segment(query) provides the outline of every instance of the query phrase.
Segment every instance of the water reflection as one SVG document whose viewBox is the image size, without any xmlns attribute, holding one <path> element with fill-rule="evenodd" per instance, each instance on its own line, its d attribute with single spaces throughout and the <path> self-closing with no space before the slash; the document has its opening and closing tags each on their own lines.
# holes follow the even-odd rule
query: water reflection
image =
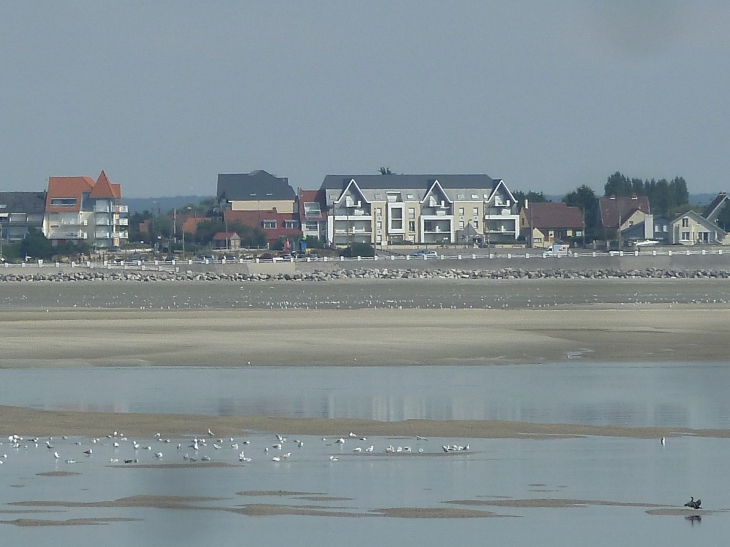
<svg viewBox="0 0 730 547">
<path fill-rule="evenodd" d="M 118 412 L 185 413 L 237 416 L 309 417 L 320 418 L 356 418 L 390 421 L 413 419 L 458 420 L 494 420 L 644 427 L 730 428 L 730 404 L 724 388 L 730 384 L 730 367 L 725 364 L 607 364 L 564 363 L 547 365 L 516 365 L 493 367 L 310 367 L 182 368 L 152 367 L 139 368 L 17 369 L 0 369 L 0 396 L 3 404 L 43 409 Z"/>
</svg>

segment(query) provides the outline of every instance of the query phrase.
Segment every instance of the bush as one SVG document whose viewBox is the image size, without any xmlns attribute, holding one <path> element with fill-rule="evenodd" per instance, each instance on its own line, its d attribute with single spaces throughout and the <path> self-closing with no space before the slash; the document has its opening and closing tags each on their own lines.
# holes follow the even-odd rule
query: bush
<svg viewBox="0 0 730 547">
<path fill-rule="evenodd" d="M 351 246 L 343 250 L 340 254 L 344 257 L 375 257 L 375 250 L 373 246 L 369 243 L 353 243 Z"/>
</svg>

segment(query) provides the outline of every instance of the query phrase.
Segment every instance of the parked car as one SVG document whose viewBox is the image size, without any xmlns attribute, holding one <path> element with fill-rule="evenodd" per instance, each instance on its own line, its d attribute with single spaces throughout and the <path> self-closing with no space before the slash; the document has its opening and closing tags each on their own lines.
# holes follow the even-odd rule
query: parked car
<svg viewBox="0 0 730 547">
<path fill-rule="evenodd" d="M 258 257 L 260 261 L 267 261 L 271 262 L 275 259 L 274 258 L 273 254 L 269 253 L 263 253 Z"/>
<path fill-rule="evenodd" d="M 432 250 L 419 250 L 414 253 L 413 253 L 412 257 L 417 258 L 427 259 L 434 258 L 438 258 L 438 254 L 436 251 Z"/>
</svg>

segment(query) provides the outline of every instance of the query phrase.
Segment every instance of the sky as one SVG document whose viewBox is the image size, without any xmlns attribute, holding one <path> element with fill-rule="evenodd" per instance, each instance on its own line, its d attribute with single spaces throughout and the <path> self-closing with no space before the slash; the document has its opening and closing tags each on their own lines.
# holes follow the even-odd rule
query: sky
<svg viewBox="0 0 730 547">
<path fill-rule="evenodd" d="M 454 0 L 372 0 L 104 1 L 31 2 L 0 0 L 0 191 L 44 191 L 50 176 L 86 175 L 96 179 L 102 168 L 128 197 L 215 195 L 217 173 L 241 173 L 261 169 L 288 179 L 293 188 L 318 188 L 326 174 L 375 174 L 382 165 L 397 173 L 481 173 L 504 179 L 509 189 L 562 195 L 585 183 L 601 194 L 608 175 L 617 171 L 636 178 L 686 178 L 691 194 L 730 190 L 730 2 L 663 0 Z"/>
</svg>

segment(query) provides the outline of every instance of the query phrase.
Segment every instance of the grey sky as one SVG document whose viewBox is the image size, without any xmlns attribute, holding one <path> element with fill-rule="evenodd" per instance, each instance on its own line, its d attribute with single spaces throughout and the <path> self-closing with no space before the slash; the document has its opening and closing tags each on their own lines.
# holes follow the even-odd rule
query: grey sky
<svg viewBox="0 0 730 547">
<path fill-rule="evenodd" d="M 129 197 L 214 193 L 217 174 L 265 169 L 303 188 L 317 188 L 327 173 L 375 173 L 381 165 L 405 173 L 484 173 L 505 179 L 510 188 L 560 194 L 586 183 L 601 192 L 607 176 L 617 170 L 635 177 L 686 177 L 691 193 L 727 190 L 730 167 L 730 7 L 728 1 L 629 0 L 325 1 L 96 1 L 32 2 L 0 0 L 0 190 L 42 190 L 49 176 L 86 175 L 96 178 L 103 168 Z"/>
</svg>

